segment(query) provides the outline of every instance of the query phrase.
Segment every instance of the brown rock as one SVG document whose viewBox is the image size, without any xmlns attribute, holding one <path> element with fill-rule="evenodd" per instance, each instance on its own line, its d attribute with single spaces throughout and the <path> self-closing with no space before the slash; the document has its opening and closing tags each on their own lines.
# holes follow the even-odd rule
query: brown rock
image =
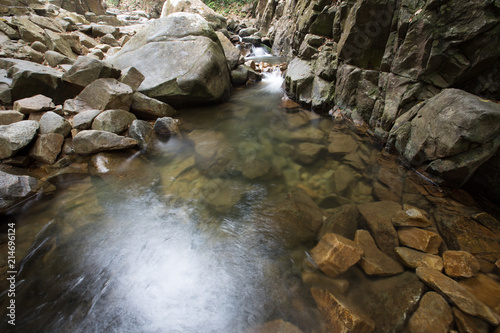
<svg viewBox="0 0 500 333">
<path fill-rule="evenodd" d="M 474 333 L 487 332 L 488 330 L 487 324 L 483 322 L 486 326 L 484 330 L 480 330 L 476 324 L 473 317 L 470 316 L 466 314 L 457 308 L 453 306 L 453 313 L 455 320 L 456 325 L 460 333 Z"/>
<path fill-rule="evenodd" d="M 464 251 L 445 251 L 443 254 L 445 272 L 448 276 L 452 277 L 465 278 L 469 278 L 475 276 L 479 271 L 481 267 L 479 263 L 473 255 L 468 252 Z"/>
<path fill-rule="evenodd" d="M 479 317 L 489 322 L 494 325 L 499 325 L 499 320 L 491 309 L 481 302 L 471 293 L 464 287 L 455 281 L 434 269 L 423 267 L 416 268 L 416 273 L 419 278 L 432 288 L 440 293 L 445 295 L 449 300 L 463 311 L 471 315 Z"/>
<path fill-rule="evenodd" d="M 22 113 L 15 111 L 8 110 L 4 111 L 0 111 L 0 125 L 9 125 L 13 123 L 18 122 L 23 120 L 24 116 Z"/>
<path fill-rule="evenodd" d="M 374 322 L 359 311 L 359 310 L 351 306 L 328 291 L 312 288 L 311 292 L 320 311 L 327 325 L 329 332 L 342 333 L 352 332 L 363 333 L 373 332 L 375 328 Z"/>
<path fill-rule="evenodd" d="M 421 228 L 430 227 L 431 223 L 428 219 L 423 211 L 415 207 L 408 205 L 404 205 L 403 210 L 399 212 L 392 218 L 392 222 L 395 226 L 402 227 L 419 227 Z"/>
<path fill-rule="evenodd" d="M 496 281 L 484 274 L 479 274 L 478 276 L 458 282 L 482 302 L 488 306 L 500 316 L 500 283 Z"/>
<path fill-rule="evenodd" d="M 498 259 L 495 264 L 496 265 L 499 270 L 500 268 L 500 259 Z"/>
<path fill-rule="evenodd" d="M 363 254 L 363 249 L 356 243 L 344 237 L 331 233 L 329 233 L 322 237 L 318 244 L 311 251 L 311 255 L 321 271 L 322 271 L 327 275 L 331 277 L 335 277 L 344 272 L 357 263 Z"/>
<path fill-rule="evenodd" d="M 381 201 L 358 205 L 359 212 L 361 213 L 361 227 L 366 226 L 374 238 L 380 250 L 393 259 L 397 259 L 394 250 L 395 247 L 399 246 L 399 242 L 397 233 L 391 221 L 392 217 L 399 211 L 401 210 L 401 206 L 397 203 L 392 201 Z"/>
<path fill-rule="evenodd" d="M 439 332 L 447 333 L 453 320 L 452 311 L 445 299 L 435 292 L 427 292 L 421 299 L 418 309 L 412 316 L 407 327 L 409 333 L 426 333 L 430 332 L 441 333 Z"/>
<path fill-rule="evenodd" d="M 61 151 L 62 146 L 64 142 L 64 137 L 60 134 L 52 133 L 45 134 L 39 135 L 34 145 L 30 150 L 29 155 L 36 160 L 40 162 L 48 164 L 52 164 L 56 161 L 57 157 Z"/>
<path fill-rule="evenodd" d="M 47 111 L 55 109 L 55 105 L 52 101 L 52 99 L 43 95 L 39 94 L 32 97 L 21 99 L 16 101 L 13 105 L 13 110 L 25 114 L 33 113 L 36 112 Z"/>
<path fill-rule="evenodd" d="M 424 252 L 434 254 L 438 254 L 440 245 L 442 241 L 440 236 L 433 232 L 417 228 L 403 228 L 398 231 L 399 240 L 401 244 Z"/>
<path fill-rule="evenodd" d="M 351 152 L 356 151 L 358 147 L 358 143 L 356 141 L 351 135 L 338 132 L 334 131 L 331 131 L 328 139 L 329 143 L 328 150 L 331 154 L 347 154 Z"/>
<path fill-rule="evenodd" d="M 302 331 L 294 325 L 281 319 L 276 320 L 245 330 L 245 333 L 302 333 Z"/>
<path fill-rule="evenodd" d="M 443 271 L 443 262 L 442 258 L 436 255 L 429 254 L 414 250 L 409 248 L 403 247 L 396 247 L 395 251 L 402 263 L 406 266 L 410 268 L 416 269 L 418 267 L 427 267 L 435 269 L 439 271 Z"/>
<path fill-rule="evenodd" d="M 379 250 L 373 238 L 367 230 L 358 230 L 355 235 L 355 241 L 363 250 L 363 254 L 359 263 L 362 268 L 367 275 L 387 276 L 396 275 L 401 273 L 405 270 L 399 263 Z"/>
<path fill-rule="evenodd" d="M 327 218 L 322 227 L 320 231 L 319 236 L 320 237 L 324 236 L 326 233 L 333 232 L 349 239 L 353 239 L 358 228 L 358 217 L 360 216 L 358 208 L 354 205 L 346 204 L 327 212 L 331 213 Z"/>
</svg>

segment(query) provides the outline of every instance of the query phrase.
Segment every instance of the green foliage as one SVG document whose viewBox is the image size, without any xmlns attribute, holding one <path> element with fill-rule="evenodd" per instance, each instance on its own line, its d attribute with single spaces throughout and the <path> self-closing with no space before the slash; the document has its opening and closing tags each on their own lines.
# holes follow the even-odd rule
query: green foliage
<svg viewBox="0 0 500 333">
<path fill-rule="evenodd" d="M 120 3 L 120 0 L 105 0 L 105 2 L 108 6 L 109 7 L 118 7 Z"/>
<path fill-rule="evenodd" d="M 230 11 L 236 7 L 240 7 L 249 3 L 251 3 L 255 1 L 253 0 L 202 0 L 204 3 L 212 9 L 218 12 L 226 13 Z"/>
</svg>

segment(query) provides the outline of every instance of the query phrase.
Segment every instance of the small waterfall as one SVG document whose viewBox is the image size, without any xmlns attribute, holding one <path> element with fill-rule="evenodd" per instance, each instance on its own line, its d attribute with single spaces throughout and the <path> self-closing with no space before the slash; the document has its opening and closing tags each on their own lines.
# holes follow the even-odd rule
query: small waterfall
<svg viewBox="0 0 500 333">
<path fill-rule="evenodd" d="M 262 82 L 265 86 L 264 89 L 266 92 L 273 93 L 283 93 L 284 91 L 283 82 L 284 84 L 284 79 L 281 70 L 278 65 L 277 67 L 273 67 L 272 71 L 266 72 L 261 75 L 263 75 Z"/>
<path fill-rule="evenodd" d="M 273 55 L 267 52 L 266 48 L 262 47 L 258 47 L 252 46 L 252 47 L 251 51 L 249 55 L 245 57 L 245 60 L 249 60 L 260 59 L 264 58 L 273 57 Z"/>
</svg>

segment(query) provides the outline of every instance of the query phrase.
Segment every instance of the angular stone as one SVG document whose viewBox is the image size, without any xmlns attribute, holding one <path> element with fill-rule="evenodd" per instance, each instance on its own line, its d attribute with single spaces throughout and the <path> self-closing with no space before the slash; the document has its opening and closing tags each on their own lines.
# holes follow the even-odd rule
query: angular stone
<svg viewBox="0 0 500 333">
<path fill-rule="evenodd" d="M 457 278 L 470 278 L 477 275 L 481 267 L 478 261 L 473 255 L 468 252 L 464 251 L 450 251 L 452 250 L 443 252 L 444 267 L 446 275 Z"/>
<path fill-rule="evenodd" d="M 12 24 L 16 25 L 18 29 L 21 39 L 29 43 L 36 41 L 40 42 L 45 43 L 44 30 L 37 25 L 30 21 L 28 16 L 13 16 Z"/>
<path fill-rule="evenodd" d="M 100 110 L 90 110 L 86 111 L 83 111 L 75 115 L 72 121 L 74 129 L 83 130 L 91 129 L 90 128 L 96 116 L 97 117 L 102 111 Z"/>
<path fill-rule="evenodd" d="M 486 328 L 482 330 L 480 330 L 476 324 L 476 323 L 478 319 L 474 320 L 474 318 L 466 314 L 455 307 L 452 308 L 454 309 L 452 309 L 455 321 L 455 323 L 458 329 L 458 332 L 471 333 L 477 333 L 486 332 L 488 331 L 488 327 L 484 327 Z M 487 324 L 483 322 L 486 326 Z"/>
<path fill-rule="evenodd" d="M 360 260 L 364 250 L 356 243 L 342 236 L 331 233 L 328 233 L 323 236 L 319 242 L 311 251 L 311 255 L 321 271 L 333 278 L 346 271 Z"/>
<path fill-rule="evenodd" d="M 137 141 L 133 139 L 120 136 L 111 132 L 91 130 L 84 130 L 75 135 L 73 139 L 74 150 L 76 154 L 86 155 L 102 151 L 126 149 L 131 148 L 137 145 Z"/>
<path fill-rule="evenodd" d="M 471 293 L 480 301 L 491 308 L 500 317 L 500 283 L 487 275 L 483 274 L 480 274 L 475 277 L 467 279 L 460 280 L 460 285 L 467 289 Z"/>
<path fill-rule="evenodd" d="M 368 229 L 375 240 L 380 250 L 393 259 L 397 259 L 394 250 L 394 248 L 399 246 L 399 242 L 398 235 L 391 221 L 392 217 L 401 210 L 401 206 L 397 203 L 392 201 L 381 201 L 359 205 L 358 206 L 359 212 L 361 213 L 362 221 L 366 227 Z"/>
<path fill-rule="evenodd" d="M 329 153 L 334 154 L 348 154 L 352 152 L 357 150 L 358 144 L 351 135 L 338 132 L 334 131 L 331 131 L 328 139 L 329 143 L 328 148 Z"/>
<path fill-rule="evenodd" d="M 135 91 L 138 89 L 145 78 L 143 74 L 138 70 L 134 67 L 129 67 L 121 71 L 121 75 L 119 79 L 118 80 L 123 83 L 128 85 L 133 89 L 131 90 Z"/>
<path fill-rule="evenodd" d="M 118 42 L 114 36 L 110 34 L 106 34 L 100 38 L 101 43 L 103 43 L 111 46 L 114 47 L 120 46 L 119 42 Z"/>
<path fill-rule="evenodd" d="M 38 180 L 34 177 L 23 175 L 13 175 L 0 170 L 0 212 L 5 212 L 9 208 L 14 205 L 18 202 L 23 200 L 27 198 L 36 192 L 38 188 Z"/>
<path fill-rule="evenodd" d="M 110 34 L 114 36 L 118 34 L 119 32 L 117 28 L 108 25 L 94 24 L 96 25 L 92 25 L 92 35 L 95 37 L 101 37 L 105 35 Z"/>
<path fill-rule="evenodd" d="M 31 149 L 29 155 L 37 161 L 43 163 L 48 164 L 52 164 L 56 161 L 57 157 L 61 151 L 62 146 L 64 142 L 64 138 L 62 135 L 55 133 L 45 134 L 39 135 L 34 145 Z"/>
<path fill-rule="evenodd" d="M 26 114 L 37 112 L 53 110 L 55 109 L 55 105 L 52 101 L 52 99 L 43 95 L 39 94 L 32 97 L 21 99 L 16 101 L 13 106 L 13 110 Z"/>
<path fill-rule="evenodd" d="M 24 119 L 24 115 L 21 113 L 16 111 L 12 111 L 6 110 L 8 111 L 0 111 L 0 125 L 9 125 L 13 123 L 21 121 Z"/>
<path fill-rule="evenodd" d="M 73 53 L 72 49 L 68 42 L 59 34 L 49 30 L 45 30 L 45 36 L 46 44 L 50 50 L 52 50 L 60 53 L 66 56 L 71 59 L 76 59 L 77 56 Z"/>
<path fill-rule="evenodd" d="M 290 333 L 303 333 L 300 329 L 294 325 L 281 319 L 276 320 L 245 330 L 244 333 L 279 333 L 283 332 Z"/>
<path fill-rule="evenodd" d="M 101 113 L 94 119 L 92 126 L 92 130 L 105 131 L 114 133 L 119 134 L 127 130 L 130 125 L 136 118 L 133 114 L 127 111 L 118 109 L 108 110 Z"/>
<path fill-rule="evenodd" d="M 155 119 L 165 117 L 171 117 L 175 115 L 176 111 L 169 105 L 156 99 L 147 96 L 139 92 L 135 92 L 133 95 L 130 110 L 133 113 L 139 118 L 144 119 Z"/>
<path fill-rule="evenodd" d="M 347 304 L 342 300 L 326 290 L 312 288 L 311 292 L 316 303 L 327 325 L 329 332 L 342 333 L 356 332 L 361 333 L 369 333 L 375 331 L 375 326 L 372 320 L 355 308 Z"/>
<path fill-rule="evenodd" d="M 57 21 L 49 19 L 49 18 L 37 15 L 30 15 L 29 20 L 31 21 L 40 27 L 44 29 L 48 29 L 54 32 L 62 33 L 65 32 L 63 28 Z"/>
<path fill-rule="evenodd" d="M 174 119 L 170 117 L 161 117 L 163 118 L 158 118 L 155 122 L 153 128 L 156 134 L 160 136 L 165 136 L 169 137 L 175 135 L 180 135 L 181 133 L 181 129 L 180 131 L 181 124 L 179 120 L 178 119 Z"/>
<path fill-rule="evenodd" d="M 65 81 L 72 83 L 81 87 L 85 87 L 94 81 L 100 78 L 118 78 L 120 75 L 120 70 L 119 70 L 104 62 L 87 56 L 81 56 L 76 59 L 73 65 L 68 71 L 63 74 L 62 79 Z"/>
<path fill-rule="evenodd" d="M 140 148 L 145 148 L 150 139 L 153 132 L 153 126 L 148 122 L 143 120 L 139 120 L 135 119 L 132 123 L 129 128 L 129 136 L 136 140 Z"/>
<path fill-rule="evenodd" d="M 90 37 L 84 33 L 80 32 L 73 32 L 72 35 L 78 37 L 80 41 L 83 46 L 89 49 L 91 49 L 95 47 L 99 44 L 96 40 Z"/>
<path fill-rule="evenodd" d="M 327 150 L 325 146 L 323 145 L 312 143 L 306 142 L 298 145 L 294 155 L 294 160 L 300 163 L 305 164 L 310 164 L 314 162 L 319 156 Z"/>
<path fill-rule="evenodd" d="M 74 63 L 74 60 L 58 52 L 49 50 L 44 53 L 44 57 L 48 64 L 52 67 L 56 67 L 59 65 L 65 64 L 69 64 L 70 65 Z"/>
<path fill-rule="evenodd" d="M 418 267 L 416 271 L 417 276 L 424 282 L 432 288 L 440 293 L 445 295 L 449 300 L 464 312 L 474 316 L 477 316 L 485 320 L 494 325 L 498 325 L 499 321 L 492 310 L 480 301 L 471 293 L 465 288 L 455 281 L 434 269 L 423 267 Z"/>
<path fill-rule="evenodd" d="M 423 228 L 431 226 L 431 223 L 424 213 L 424 212 L 417 208 L 408 205 L 404 205 L 403 210 L 399 212 L 392 218 L 392 222 L 395 226 L 402 227 L 418 227 Z"/>
<path fill-rule="evenodd" d="M 88 109 L 106 110 L 113 109 L 129 110 L 132 100 L 132 96 L 133 92 L 130 86 L 119 82 L 115 79 L 109 78 L 102 78 L 94 81 L 85 88 L 84 87 L 83 91 L 74 99 L 88 106 Z"/>
<path fill-rule="evenodd" d="M 64 118 L 54 112 L 50 111 L 45 113 L 44 113 L 40 120 L 40 134 L 56 133 L 60 134 L 65 138 L 70 132 L 72 127 L 70 123 Z"/>
<path fill-rule="evenodd" d="M 40 124 L 36 121 L 25 120 L 8 125 L 0 126 L 0 159 L 8 158 L 12 156 L 20 150 L 28 145 L 33 139 L 37 133 Z"/>
<path fill-rule="evenodd" d="M 439 271 L 442 271 L 444 266 L 442 258 L 439 256 L 421 252 L 409 248 L 403 247 L 396 247 L 395 251 L 399 258 L 402 263 L 406 266 L 410 268 L 416 269 L 418 267 L 427 267 L 432 268 Z"/>
<path fill-rule="evenodd" d="M 57 95 L 60 82 L 63 73 L 55 69 L 28 61 L 13 59 L 2 58 L 0 61 L 0 67 L 7 69 L 9 74 L 12 78 L 11 89 L 12 99 L 17 100 L 33 96 L 38 94 L 42 94 L 46 96 L 58 97 Z"/>
<path fill-rule="evenodd" d="M 84 51 L 83 47 L 78 36 L 71 34 L 61 34 L 60 36 L 65 40 L 70 47 L 73 52 L 78 55 L 81 55 Z"/>
<path fill-rule="evenodd" d="M 48 49 L 46 45 L 45 44 L 38 41 L 36 41 L 32 43 L 31 46 L 34 50 L 39 52 L 41 53 L 45 53 Z"/>
<path fill-rule="evenodd" d="M 437 234 L 433 232 L 417 228 L 408 227 L 399 229 L 397 233 L 401 244 L 424 252 L 434 254 L 438 254 L 440 245 L 442 241 L 441 237 Z"/>
<path fill-rule="evenodd" d="M 396 275 L 401 273 L 405 270 L 399 263 L 379 250 L 373 238 L 367 230 L 357 230 L 354 241 L 363 249 L 363 254 L 359 263 L 363 270 L 367 275 L 386 276 Z"/>
<path fill-rule="evenodd" d="M 409 333 L 426 333 L 430 332 L 443 333 L 448 333 L 453 320 L 452 310 L 446 301 L 438 293 L 432 292 L 428 292 L 422 297 L 417 310 L 411 317 L 407 327 Z"/>
</svg>

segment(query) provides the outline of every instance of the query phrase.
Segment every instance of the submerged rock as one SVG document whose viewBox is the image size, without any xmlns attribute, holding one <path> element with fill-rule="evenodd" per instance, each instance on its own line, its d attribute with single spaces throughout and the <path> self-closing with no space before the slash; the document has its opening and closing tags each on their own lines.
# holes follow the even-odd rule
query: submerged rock
<svg viewBox="0 0 500 333">
<path fill-rule="evenodd" d="M 330 233 L 326 233 L 321 239 L 317 246 L 311 250 L 311 256 L 321 271 L 322 271 L 327 275 L 333 278 L 346 271 L 360 260 L 364 253 L 363 248 L 353 241 L 336 234 Z"/>
<path fill-rule="evenodd" d="M 441 245 L 442 241 L 441 237 L 437 234 L 433 232 L 417 228 L 402 228 L 398 230 L 398 236 L 401 244 L 424 252 L 434 254 L 438 254 L 440 245 Z"/>
<path fill-rule="evenodd" d="M 364 230 L 357 230 L 354 241 L 363 249 L 363 254 L 359 263 L 363 270 L 367 275 L 386 276 L 396 275 L 401 273 L 405 270 L 399 263 L 379 250 L 374 240 L 368 231 Z"/>
<path fill-rule="evenodd" d="M 476 275 L 479 271 L 481 267 L 479 263 L 473 255 L 468 252 L 464 251 L 450 251 L 452 250 L 443 252 L 444 267 L 446 275 L 451 277 L 466 278 L 470 278 Z"/>
<path fill-rule="evenodd" d="M 228 98 L 231 90 L 229 72 L 224 53 L 217 36 L 213 30 L 200 15 L 186 13 L 176 13 L 152 22 L 135 35 L 117 54 L 107 60 L 117 67 L 123 69 L 134 65 L 145 77 L 140 87 L 139 91 L 151 97 L 165 102 L 175 107 L 205 104 L 212 102 L 219 102 Z M 141 59 L 140 63 L 136 59 Z M 159 62 L 163 66 L 158 66 Z"/>
<path fill-rule="evenodd" d="M 443 259 L 439 256 L 421 252 L 419 251 L 404 247 L 396 247 L 395 251 L 402 263 L 406 266 L 410 268 L 415 269 L 419 267 L 427 267 L 432 268 L 439 271 L 442 271 L 444 266 Z"/>
<path fill-rule="evenodd" d="M 412 333 L 425 333 L 429 332 L 444 333 L 448 333 L 453 320 L 452 310 L 446 301 L 438 294 L 434 292 L 428 292 L 422 297 L 417 310 L 412 316 L 407 327 L 408 331 Z"/>
</svg>

